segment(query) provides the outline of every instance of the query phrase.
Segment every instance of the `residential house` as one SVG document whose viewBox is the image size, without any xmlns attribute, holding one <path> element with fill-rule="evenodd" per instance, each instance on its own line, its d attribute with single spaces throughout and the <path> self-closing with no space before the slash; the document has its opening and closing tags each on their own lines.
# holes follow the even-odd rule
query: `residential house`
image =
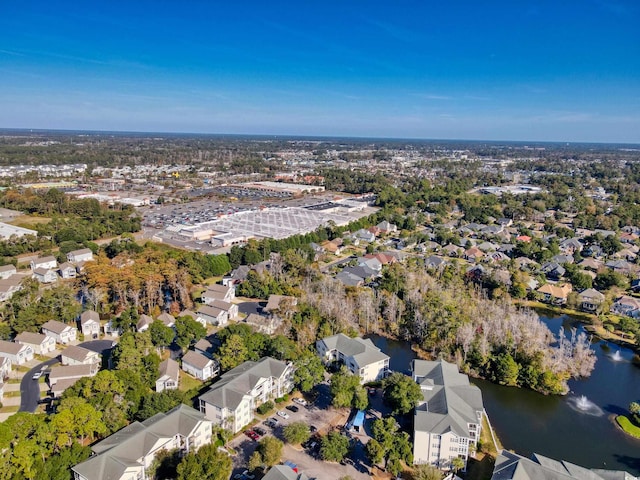
<svg viewBox="0 0 640 480">
<path fill-rule="evenodd" d="M 0 380 L 3 380 L 8 378 L 11 372 L 12 368 L 12 363 L 10 359 L 5 356 L 0 356 Z"/>
<path fill-rule="evenodd" d="M 91 310 L 87 310 L 81 314 L 80 319 L 80 330 L 85 338 L 86 339 L 91 339 L 98 338 L 100 331 L 100 318 L 98 313 Z"/>
<path fill-rule="evenodd" d="M 174 327 L 175 325 L 175 318 L 167 312 L 164 312 L 158 316 L 157 320 L 161 321 L 165 326 L 170 327 Z"/>
<path fill-rule="evenodd" d="M 262 309 L 266 313 L 273 314 L 278 313 L 284 308 L 292 307 L 297 305 L 297 300 L 294 296 L 277 295 L 273 294 L 268 297 L 267 305 Z"/>
<path fill-rule="evenodd" d="M 640 318 L 640 299 L 634 297 L 623 295 L 615 300 L 611 308 L 611 312 L 614 313 L 627 316 L 634 318 Z"/>
<path fill-rule="evenodd" d="M 354 235 L 354 239 L 367 242 L 370 243 L 374 242 L 376 238 L 375 234 L 369 231 L 364 229 L 359 229 L 361 230 L 356 231 Z"/>
<path fill-rule="evenodd" d="M 447 263 L 445 259 L 441 257 L 435 255 L 431 255 L 425 259 L 425 267 L 428 269 L 441 269 L 445 267 Z"/>
<path fill-rule="evenodd" d="M 443 253 L 450 257 L 457 257 L 461 254 L 459 253 L 463 250 L 458 246 L 453 244 L 449 244 L 442 248 Z"/>
<path fill-rule="evenodd" d="M 33 272 L 34 271 L 39 268 L 43 269 L 52 270 L 56 270 L 58 267 L 57 260 L 52 256 L 47 256 L 45 257 L 41 257 L 30 261 L 30 265 Z"/>
<path fill-rule="evenodd" d="M 254 409 L 268 400 L 281 397 L 293 389 L 293 364 L 284 362 L 268 357 L 264 357 L 256 362 L 248 361 L 222 375 L 219 381 L 213 385 L 209 391 L 199 397 L 200 411 L 204 413 L 206 417 L 215 423 L 229 429 L 235 434 L 254 419 Z"/>
<path fill-rule="evenodd" d="M 217 284 L 213 284 L 208 286 L 206 290 L 202 293 L 201 298 L 202 303 L 209 304 L 215 300 L 221 300 L 227 302 L 232 302 L 235 298 L 235 287 L 231 285 L 227 286 Z"/>
<path fill-rule="evenodd" d="M 0 340 L 0 357 L 6 357 L 12 365 L 22 365 L 27 362 L 33 360 L 34 356 L 34 351 L 32 347 L 28 345 Z"/>
<path fill-rule="evenodd" d="M 80 346 L 70 345 L 61 352 L 61 363 L 64 365 L 100 365 L 101 361 L 101 355 L 98 353 Z"/>
<path fill-rule="evenodd" d="M 634 265 L 630 263 L 625 260 L 609 260 L 605 265 L 612 270 L 617 273 L 622 273 L 620 274 L 627 275 L 632 273 L 637 269 Z"/>
<path fill-rule="evenodd" d="M 93 253 L 88 247 L 83 249 L 75 250 L 67 253 L 67 261 L 71 263 L 78 263 L 82 262 L 93 261 Z"/>
<path fill-rule="evenodd" d="M 383 265 L 379 259 L 375 257 L 359 257 L 357 261 L 358 266 L 367 267 L 372 270 L 379 274 L 381 271 Z"/>
<path fill-rule="evenodd" d="M 576 238 L 569 238 L 560 242 L 559 246 L 560 250 L 564 253 L 572 256 L 576 252 L 580 252 L 583 248 L 583 244 Z"/>
<path fill-rule="evenodd" d="M 602 261 L 594 259 L 595 258 L 586 258 L 584 259 L 578 263 L 578 266 L 584 269 L 590 269 L 597 272 L 599 270 L 604 267 L 604 263 Z"/>
<path fill-rule="evenodd" d="M 239 267 L 232 271 L 230 275 L 223 277 L 222 285 L 227 287 L 231 286 L 236 285 L 242 282 L 246 279 L 249 272 L 251 270 L 249 266 L 245 265 L 240 265 Z"/>
<path fill-rule="evenodd" d="M 136 324 L 136 331 L 138 332 L 142 332 L 146 331 L 153 322 L 153 318 L 150 316 L 145 314 L 141 314 L 139 318 L 137 323 Z"/>
<path fill-rule="evenodd" d="M 255 329 L 255 331 L 268 335 L 272 335 L 275 333 L 282 323 L 282 319 L 274 316 L 268 316 L 268 317 L 254 313 L 250 313 L 247 317 L 244 318 L 243 322 Z"/>
<path fill-rule="evenodd" d="M 519 269 L 525 271 L 532 271 L 537 269 L 540 265 L 536 262 L 526 257 L 519 257 L 515 259 L 515 262 Z"/>
<path fill-rule="evenodd" d="M 423 396 L 422 400 L 415 409 L 414 424 L 414 464 L 429 464 L 442 469 L 451 468 L 453 458 L 462 458 L 466 464 L 470 451 L 474 450 L 481 433 L 482 419 L 484 409 L 481 391 L 478 387 L 469 384 L 468 376 L 460 373 L 456 365 L 442 360 L 433 361 L 413 360 L 412 367 L 412 377 L 420 386 Z"/>
<path fill-rule="evenodd" d="M 471 262 L 476 262 L 481 260 L 484 256 L 484 252 L 477 247 L 473 246 L 465 251 L 462 257 Z"/>
<path fill-rule="evenodd" d="M 358 337 L 351 338 L 341 333 L 316 341 L 316 348 L 319 356 L 325 364 L 330 364 L 336 362 L 346 366 L 351 373 L 360 377 L 361 383 L 364 383 L 381 380 L 388 374 L 389 368 L 389 357 L 373 344 L 371 340 Z"/>
<path fill-rule="evenodd" d="M 61 264 L 60 264 L 58 268 L 58 272 L 61 278 L 64 279 L 69 279 L 76 278 L 77 273 L 76 269 L 77 268 L 70 263 L 66 262 Z"/>
<path fill-rule="evenodd" d="M 395 225 L 385 220 L 376 225 L 376 228 L 380 233 L 385 234 L 394 233 L 398 231 L 398 227 Z"/>
<path fill-rule="evenodd" d="M 342 273 L 349 273 L 356 276 L 361 278 L 366 282 L 381 275 L 381 273 L 370 268 L 366 265 L 360 265 L 356 266 L 350 266 L 343 268 Z"/>
<path fill-rule="evenodd" d="M 4 301 L 8 300 L 12 297 L 14 293 L 21 290 L 21 283 L 24 277 L 21 275 L 14 275 L 10 277 L 5 279 L 0 279 L 0 301 Z"/>
<path fill-rule="evenodd" d="M 565 304 L 567 300 L 568 294 L 572 291 L 572 287 L 569 283 L 560 285 L 548 283 L 537 289 L 537 292 L 544 296 L 544 301 L 555 304 L 560 305 Z"/>
<path fill-rule="evenodd" d="M 619 240 L 623 243 L 630 244 L 634 244 L 640 238 L 637 234 L 633 233 L 630 233 L 624 232 L 619 235 Z"/>
<path fill-rule="evenodd" d="M 600 306 L 605 300 L 605 296 L 600 292 L 592 288 L 588 288 L 579 293 L 578 297 L 580 304 L 580 308 L 588 312 L 594 312 L 598 310 Z"/>
<path fill-rule="evenodd" d="M 334 278 L 339 281 L 346 286 L 350 286 L 354 287 L 361 286 L 364 284 L 365 279 L 355 274 L 348 271 L 343 270 L 337 274 Z"/>
<path fill-rule="evenodd" d="M 228 311 L 220 308 L 208 305 L 203 305 L 198 308 L 195 320 L 199 322 L 204 325 L 208 324 L 220 326 L 226 325 L 228 321 Z"/>
<path fill-rule="evenodd" d="M 232 320 L 237 318 L 239 313 L 239 308 L 237 304 L 235 304 L 221 300 L 215 300 L 208 304 L 212 307 L 218 308 L 222 310 L 226 311 L 227 317 L 228 320 Z"/>
<path fill-rule="evenodd" d="M 13 275 L 17 273 L 15 266 L 11 265 L 3 265 L 5 266 L 0 266 L 0 279 L 4 279 L 5 280 L 9 278 Z"/>
<path fill-rule="evenodd" d="M 342 251 L 342 246 L 341 242 L 338 242 L 338 239 L 336 239 L 332 241 L 326 241 L 321 244 L 321 245 L 326 251 L 335 255 L 340 255 Z"/>
<path fill-rule="evenodd" d="M 212 435 L 212 422 L 201 413 L 186 405 L 182 404 L 166 413 L 159 413 L 143 422 L 134 422 L 112 435 L 92 446 L 93 455 L 85 461 L 71 468 L 75 480 L 143 480 L 148 478 L 147 473 L 154 461 L 157 453 L 178 450 L 181 457 L 190 452 L 194 452 L 204 445 L 211 443 Z"/>
<path fill-rule="evenodd" d="M 558 280 L 563 277 L 567 270 L 559 264 L 555 262 L 548 262 L 541 266 L 541 272 L 550 280 Z"/>
<path fill-rule="evenodd" d="M 554 262 L 560 265 L 569 264 L 573 264 L 575 260 L 573 256 L 572 255 L 562 254 L 558 254 L 551 258 L 550 262 Z"/>
<path fill-rule="evenodd" d="M 115 326 L 113 320 L 110 320 L 105 323 L 103 327 L 105 335 L 109 335 L 115 337 L 119 337 L 122 333 L 122 332 L 121 328 Z"/>
<path fill-rule="evenodd" d="M 210 358 L 213 358 L 213 355 L 215 351 L 214 344 L 205 338 L 202 338 L 193 345 L 194 351 Z"/>
<path fill-rule="evenodd" d="M 155 388 L 157 393 L 166 390 L 173 390 L 178 388 L 179 384 L 179 364 L 174 360 L 169 358 L 159 363 L 159 377 L 156 381 Z"/>
<path fill-rule="evenodd" d="M 33 270 L 33 278 L 34 278 L 41 283 L 47 284 L 56 282 L 58 279 L 58 275 L 55 270 L 51 269 L 43 268 L 37 268 Z"/>
<path fill-rule="evenodd" d="M 43 333 L 54 338 L 58 344 L 67 344 L 76 341 L 78 330 L 74 327 L 55 320 L 50 320 L 43 324 L 41 328 Z"/>
<path fill-rule="evenodd" d="M 99 364 L 78 364 L 80 365 L 55 366 L 51 367 L 48 377 L 48 381 L 51 392 L 55 398 L 60 397 L 64 391 L 74 385 L 79 380 L 82 378 L 91 377 L 95 376 L 99 370 Z"/>
<path fill-rule="evenodd" d="M 559 480 L 638 480 L 638 478 L 624 471 L 597 469 L 589 469 L 564 461 L 559 461 L 534 453 L 530 458 L 526 458 L 516 453 L 502 449 L 496 459 L 491 480 L 526 480 L 530 479 Z"/>
<path fill-rule="evenodd" d="M 290 465 L 285 464 L 283 465 L 276 465 L 270 468 L 266 475 L 261 480 L 312 480 L 308 476 L 293 469 Z"/>
<path fill-rule="evenodd" d="M 55 350 L 56 346 L 56 342 L 53 337 L 42 334 L 27 332 L 22 332 L 15 337 L 14 342 L 30 346 L 35 354 L 44 355 Z"/>
<path fill-rule="evenodd" d="M 205 381 L 220 374 L 220 370 L 218 362 L 195 351 L 190 350 L 186 352 L 182 358 L 182 369 L 189 374 L 201 380 Z"/>
</svg>

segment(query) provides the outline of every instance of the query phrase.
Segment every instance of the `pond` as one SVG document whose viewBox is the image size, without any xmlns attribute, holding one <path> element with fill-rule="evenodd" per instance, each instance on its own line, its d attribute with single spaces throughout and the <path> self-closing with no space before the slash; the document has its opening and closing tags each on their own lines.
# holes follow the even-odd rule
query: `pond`
<svg viewBox="0 0 640 480">
<path fill-rule="evenodd" d="M 640 400 L 640 368 L 632 362 L 633 351 L 602 340 L 592 343 L 598 359 L 592 375 L 586 379 L 569 381 L 571 392 L 566 396 L 545 396 L 529 390 L 500 386 L 484 380 L 471 379 L 482 391 L 485 408 L 494 427 L 505 448 L 526 456 L 536 453 L 591 468 L 622 469 L 636 475 L 640 475 L 640 440 L 632 439 L 619 430 L 612 422 L 611 417 L 620 413 L 625 413 L 630 402 Z M 408 344 L 378 336 L 370 336 L 372 342 L 391 357 L 390 366 L 391 370 L 407 372 L 411 361 L 416 356 Z M 562 326 L 568 333 L 573 327 L 583 330 L 578 321 L 567 316 L 547 317 L 541 315 L 541 319 L 556 335 Z"/>
</svg>

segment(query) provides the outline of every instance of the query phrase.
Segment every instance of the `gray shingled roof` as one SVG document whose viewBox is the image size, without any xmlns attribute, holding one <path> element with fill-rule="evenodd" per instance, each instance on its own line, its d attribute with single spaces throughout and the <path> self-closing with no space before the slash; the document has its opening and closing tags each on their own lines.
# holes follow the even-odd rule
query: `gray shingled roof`
<svg viewBox="0 0 640 480">
<path fill-rule="evenodd" d="M 206 421 L 203 414 L 192 408 L 183 404 L 168 412 L 155 415 L 142 423 L 137 422 L 133 423 L 93 446 L 92 449 L 97 455 L 73 467 L 72 470 L 80 474 L 90 480 L 119 479 L 124 471 L 129 466 L 140 466 L 138 459 L 148 454 L 151 448 L 155 447 L 158 439 L 165 438 L 170 438 L 178 434 L 184 437 L 188 437 L 201 421 Z"/>
<path fill-rule="evenodd" d="M 195 367 L 199 369 L 204 369 L 212 360 L 205 356 L 200 353 L 190 350 L 184 354 L 182 358 L 182 362 Z"/>
<path fill-rule="evenodd" d="M 302 473 L 297 473 L 292 470 L 289 466 L 283 465 L 274 465 L 269 471 L 263 478 L 263 480 L 309 480 L 308 476 Z"/>
<path fill-rule="evenodd" d="M 53 332 L 57 334 L 61 334 L 63 332 L 68 328 L 75 328 L 58 321 L 54 320 L 50 320 L 43 324 L 41 328 Z"/>
<path fill-rule="evenodd" d="M 515 453 L 503 450 L 496 460 L 492 480 L 619 480 L 638 480 L 626 472 L 609 470 L 592 470 L 564 461 L 557 461 L 535 453 L 530 460 Z"/>
<path fill-rule="evenodd" d="M 206 393 L 198 397 L 202 400 L 219 408 L 227 408 L 231 410 L 235 410 L 242 400 L 244 396 L 248 394 L 262 378 L 274 377 L 279 378 L 287 368 L 287 364 L 281 361 L 268 357 L 264 357 L 257 362 L 248 361 L 222 375 L 219 381 Z"/>
<path fill-rule="evenodd" d="M 47 336 L 43 334 L 28 332 L 22 332 L 15 337 L 15 342 L 24 343 L 22 344 L 40 345 L 46 340 Z"/>
<path fill-rule="evenodd" d="M 85 348 L 75 345 L 71 345 L 61 352 L 61 355 L 72 359 L 78 361 L 83 362 L 88 358 L 95 355 L 95 352 Z"/>
<path fill-rule="evenodd" d="M 424 387 L 430 387 L 422 389 L 425 404 L 418 407 L 415 413 L 415 430 L 441 434 L 451 431 L 460 437 L 470 437 L 468 425 L 478 423 L 477 411 L 483 411 L 483 405 L 481 392 L 478 387 L 470 385 L 466 375 L 459 373 L 457 366 L 442 360 L 430 361 L 414 360 L 413 367 L 413 376 L 424 377 L 418 382 Z"/>
<path fill-rule="evenodd" d="M 336 350 L 340 352 L 345 356 L 354 358 L 360 368 L 361 367 L 390 358 L 372 343 L 370 339 L 355 338 L 351 338 L 341 333 L 322 340 L 329 350 Z"/>
</svg>

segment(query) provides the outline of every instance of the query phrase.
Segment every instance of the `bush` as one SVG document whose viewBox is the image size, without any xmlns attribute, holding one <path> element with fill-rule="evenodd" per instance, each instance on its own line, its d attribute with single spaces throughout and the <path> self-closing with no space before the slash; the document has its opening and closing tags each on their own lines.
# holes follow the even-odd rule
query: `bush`
<svg viewBox="0 0 640 480">
<path fill-rule="evenodd" d="M 632 436 L 636 438 L 640 438 L 640 427 L 636 426 L 632 422 L 627 416 L 623 415 L 616 416 L 616 421 L 623 431 Z"/>
<path fill-rule="evenodd" d="M 257 409 L 257 412 L 262 415 L 269 413 L 269 412 L 275 408 L 274 402 L 268 401 L 259 406 Z"/>
</svg>

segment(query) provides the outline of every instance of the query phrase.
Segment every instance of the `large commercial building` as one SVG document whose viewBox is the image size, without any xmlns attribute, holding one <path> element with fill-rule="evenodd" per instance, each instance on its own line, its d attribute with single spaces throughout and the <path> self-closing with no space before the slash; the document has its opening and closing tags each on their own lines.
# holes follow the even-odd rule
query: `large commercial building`
<svg viewBox="0 0 640 480">
<path fill-rule="evenodd" d="M 412 366 L 412 378 L 420 385 L 423 395 L 423 401 L 415 408 L 414 429 L 414 463 L 430 464 L 442 469 L 451 468 L 453 459 L 457 457 L 463 459 L 466 464 L 469 453 L 473 450 L 480 436 L 484 408 L 480 389 L 469 384 L 468 376 L 460 373 L 456 365 L 443 360 L 433 361 L 414 360 Z"/>
</svg>

